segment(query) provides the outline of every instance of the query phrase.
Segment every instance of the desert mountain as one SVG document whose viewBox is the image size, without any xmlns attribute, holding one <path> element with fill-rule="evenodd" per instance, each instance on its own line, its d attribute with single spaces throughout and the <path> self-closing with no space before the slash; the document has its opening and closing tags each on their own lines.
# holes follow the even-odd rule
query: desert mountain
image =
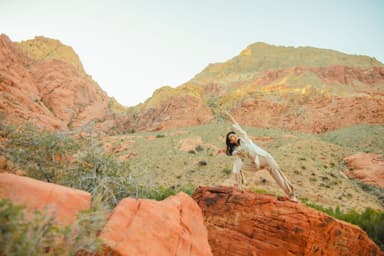
<svg viewBox="0 0 384 256">
<path fill-rule="evenodd" d="M 234 113 L 241 123 L 251 126 L 260 127 L 276 127 L 317 133 L 363 123 L 383 123 L 384 117 L 384 65 L 375 59 L 365 56 L 350 55 L 335 51 L 308 47 L 288 47 L 274 46 L 263 43 L 255 43 L 246 48 L 237 56 L 223 63 L 210 64 L 200 73 L 186 83 L 175 88 L 165 87 L 158 90 L 146 102 L 133 108 L 122 126 L 129 129 L 148 130 L 156 130 L 202 124 L 221 118 L 220 113 L 224 110 L 228 110 Z"/>
<path fill-rule="evenodd" d="M 56 40 L 40 37 L 19 43 L 12 42 L 4 33 L 0 38 L 0 111 L 4 120 L 14 124 L 29 122 L 52 130 L 74 128 L 82 126 L 92 122 L 101 122 L 110 117 L 113 113 L 114 100 L 107 95 L 90 76 L 86 74 L 78 57 L 71 47 L 64 45 Z"/>
<path fill-rule="evenodd" d="M 63 44 L 57 40 L 40 37 L 14 44 L 5 34 L 0 36 L 0 83 L 1 89 L 0 110 L 4 119 L 12 123 L 23 123 L 28 121 L 50 129 L 68 129 L 80 127 L 92 122 L 97 122 L 99 127 L 105 130 L 121 132 L 159 130 L 212 123 L 222 119 L 221 112 L 227 110 L 235 114 L 239 122 L 248 126 L 268 128 L 280 128 L 318 133 L 364 123 L 382 124 L 384 119 L 384 65 L 375 59 L 365 56 L 350 55 L 336 51 L 306 47 L 286 47 L 257 43 L 250 45 L 238 55 L 223 63 L 211 64 L 189 81 L 175 88 L 163 87 L 155 91 L 153 95 L 143 103 L 126 110 L 112 98 L 110 98 L 90 76 L 86 74 L 79 58 L 72 48 Z"/>
</svg>

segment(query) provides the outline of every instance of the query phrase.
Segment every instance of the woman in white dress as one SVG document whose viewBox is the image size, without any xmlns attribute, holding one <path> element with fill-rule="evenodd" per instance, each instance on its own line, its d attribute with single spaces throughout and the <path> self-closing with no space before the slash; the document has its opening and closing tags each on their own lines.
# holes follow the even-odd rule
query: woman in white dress
<svg viewBox="0 0 384 256">
<path fill-rule="evenodd" d="M 291 201 L 297 201 L 294 188 L 282 171 L 279 166 L 270 153 L 269 153 L 258 146 L 249 138 L 247 134 L 240 126 L 234 118 L 227 112 L 225 113 L 229 116 L 233 123 L 232 127 L 234 128 L 235 132 L 233 130 L 226 135 L 226 143 L 227 147 L 226 154 L 230 156 L 235 156 L 233 168 L 233 173 L 235 174 L 236 184 L 238 188 L 242 189 L 241 185 L 244 183 L 244 177 L 241 171 L 243 169 L 249 171 L 257 171 L 263 169 L 267 169 L 276 182 L 289 197 Z"/>
</svg>

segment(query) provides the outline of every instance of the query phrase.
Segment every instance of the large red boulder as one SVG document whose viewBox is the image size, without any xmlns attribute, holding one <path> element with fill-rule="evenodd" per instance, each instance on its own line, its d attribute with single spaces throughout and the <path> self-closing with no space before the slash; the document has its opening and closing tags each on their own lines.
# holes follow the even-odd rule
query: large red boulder
<svg viewBox="0 0 384 256">
<path fill-rule="evenodd" d="M 157 201 L 145 199 L 135 200 L 137 199 L 127 198 L 121 201 L 113 211 L 109 219 L 100 236 L 100 238 L 104 241 L 106 253 L 110 253 L 114 255 L 148 255 L 160 256 L 177 255 L 186 255 L 207 256 L 212 255 L 210 247 L 208 243 L 208 236 L 206 226 L 205 228 L 201 210 L 193 199 L 184 193 L 181 192 L 162 201 Z"/>
<path fill-rule="evenodd" d="M 357 226 L 335 219 L 323 213 L 302 204 L 276 198 L 275 196 L 257 194 L 250 192 L 242 192 L 229 187 L 199 187 L 194 193 L 193 197 L 202 209 L 206 226 L 208 230 L 209 241 L 214 255 L 256 255 L 260 256 L 283 255 L 335 255 L 339 256 L 359 255 L 363 256 L 374 255 L 384 255 L 375 243 L 368 238 L 367 234 Z"/>
<path fill-rule="evenodd" d="M 0 198 L 6 198 L 11 200 L 14 204 L 26 206 L 27 213 L 31 214 L 33 211 L 38 210 L 47 214 L 56 214 L 56 219 L 58 224 L 67 225 L 74 223 L 77 214 L 82 210 L 89 209 L 91 205 L 91 195 L 87 192 L 59 185 L 48 183 L 30 178 L 7 173 L 0 173 Z"/>
<path fill-rule="evenodd" d="M 345 171 L 344 173 L 351 178 L 357 179 L 364 183 L 370 184 L 384 188 L 384 160 L 380 158 L 380 156 L 376 154 L 368 153 L 357 153 L 344 158 L 344 160 L 349 170 Z"/>
</svg>

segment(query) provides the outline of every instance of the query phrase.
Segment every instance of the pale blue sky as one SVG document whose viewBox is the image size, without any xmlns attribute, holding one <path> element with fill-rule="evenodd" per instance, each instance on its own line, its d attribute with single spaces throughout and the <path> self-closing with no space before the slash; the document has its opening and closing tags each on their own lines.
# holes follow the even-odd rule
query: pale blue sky
<svg viewBox="0 0 384 256">
<path fill-rule="evenodd" d="M 14 41 L 27 40 L 39 35 L 58 39 L 65 44 L 72 46 L 79 56 L 86 70 L 110 96 L 114 97 L 122 104 L 128 106 L 136 105 L 151 96 L 154 90 L 164 85 L 177 86 L 189 80 L 209 64 L 228 60 L 241 52 L 246 46 L 259 41 L 277 45 L 290 46 L 309 46 L 332 49 L 352 54 L 369 55 L 384 63 L 384 0 L 325 0 L 321 1 L 299 0 L 242 1 L 210 0 L 162 0 L 155 1 L 143 0 L 32 0 L 0 0 L 0 33 L 5 33 Z"/>
</svg>

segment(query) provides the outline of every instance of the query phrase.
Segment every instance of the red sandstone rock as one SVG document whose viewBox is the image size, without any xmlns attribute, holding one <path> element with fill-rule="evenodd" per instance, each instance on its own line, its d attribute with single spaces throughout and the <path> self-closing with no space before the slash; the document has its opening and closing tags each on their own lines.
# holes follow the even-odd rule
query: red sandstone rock
<svg viewBox="0 0 384 256">
<path fill-rule="evenodd" d="M 92 121 L 103 121 L 110 115 L 109 102 L 109 98 L 90 77 L 84 75 L 79 69 L 72 65 L 60 60 L 47 60 L 39 61 L 33 60 L 26 56 L 17 45 L 4 35 L 0 35 L 0 111 L 8 122 L 15 124 L 21 124 L 29 120 L 39 126 L 51 129 L 65 129 L 68 127 L 78 127 Z"/>
<path fill-rule="evenodd" d="M 364 183 L 378 186 L 384 188 L 384 160 L 380 159 L 380 156 L 376 154 L 361 153 L 357 153 L 347 157 L 344 160 L 349 170 L 344 171 L 345 174 L 351 178 L 358 179 Z"/>
<path fill-rule="evenodd" d="M 283 255 L 327 255 L 342 256 L 359 255 L 363 256 L 376 255 L 384 255 L 380 250 L 359 227 L 333 218 L 323 213 L 308 207 L 300 203 L 291 202 L 286 200 L 282 201 L 271 195 L 262 195 L 249 192 L 241 192 L 228 187 L 199 187 L 195 192 L 193 197 L 202 209 L 206 226 L 208 230 L 208 235 L 213 254 L 217 256 L 224 255 L 256 255 L 260 256 Z"/>
<path fill-rule="evenodd" d="M 115 255 L 152 255 L 156 256 L 181 255 L 200 255 L 205 256 L 212 255 L 207 236 L 207 231 L 203 221 L 201 210 L 193 199 L 184 193 L 180 193 L 161 201 L 147 200 L 143 199 L 137 200 L 131 198 L 127 198 L 121 201 L 113 211 L 111 217 L 99 237 L 105 242 L 106 251 Z"/>
<path fill-rule="evenodd" d="M 137 120 L 133 120 L 128 117 L 132 126 L 139 130 L 153 130 L 153 131 L 173 128 L 193 126 L 204 124 L 209 122 L 213 117 L 210 109 L 204 102 L 202 98 L 186 95 L 182 95 L 175 97 L 173 97 L 160 103 L 156 106 L 145 108 L 136 116 Z"/>
<path fill-rule="evenodd" d="M 27 212 L 32 213 L 35 209 L 48 214 L 56 214 L 57 221 L 59 224 L 68 225 L 74 223 L 77 214 L 82 210 L 89 209 L 91 205 L 91 195 L 87 192 L 66 187 L 59 185 L 44 182 L 27 177 L 23 177 L 7 173 L 0 173 L 0 198 L 9 198 L 14 204 L 25 205 Z"/>
</svg>

